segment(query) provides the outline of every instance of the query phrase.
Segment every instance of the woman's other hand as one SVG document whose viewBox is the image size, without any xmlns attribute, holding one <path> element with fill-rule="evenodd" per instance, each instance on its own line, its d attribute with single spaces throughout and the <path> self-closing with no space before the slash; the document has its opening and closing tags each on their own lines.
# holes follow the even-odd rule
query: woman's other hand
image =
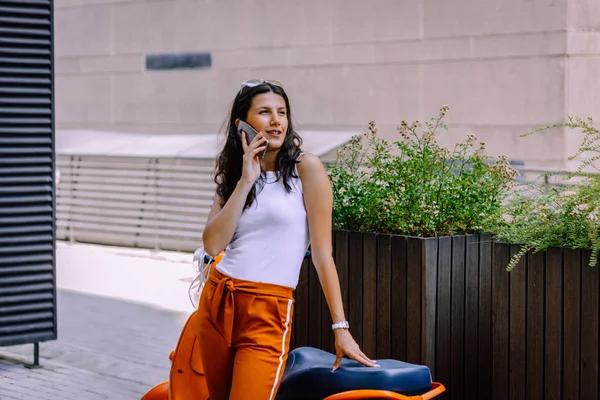
<svg viewBox="0 0 600 400">
<path fill-rule="evenodd" d="M 358 345 L 348 330 L 344 329 L 335 329 L 335 339 L 336 359 L 333 368 L 333 372 L 340 367 L 343 356 L 345 356 L 360 363 L 370 367 L 380 367 L 375 362 L 367 357 L 360 349 Z"/>
</svg>

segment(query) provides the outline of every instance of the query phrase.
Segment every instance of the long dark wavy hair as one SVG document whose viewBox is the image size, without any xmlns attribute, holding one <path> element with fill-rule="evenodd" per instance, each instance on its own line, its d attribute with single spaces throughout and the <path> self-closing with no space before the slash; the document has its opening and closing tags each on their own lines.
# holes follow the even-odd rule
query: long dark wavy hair
<svg viewBox="0 0 600 400">
<path fill-rule="evenodd" d="M 253 87 L 243 87 L 236 96 L 233 102 L 226 128 L 227 139 L 224 147 L 217 157 L 214 180 L 217 185 L 217 193 L 222 199 L 222 207 L 228 201 L 241 177 L 243 162 L 243 149 L 241 140 L 237 133 L 235 119 L 246 120 L 253 98 L 257 95 L 270 92 L 280 95 L 285 100 L 288 123 L 287 133 L 282 146 L 277 154 L 275 167 L 277 174 L 277 180 L 282 180 L 286 191 L 291 192 L 290 178 L 297 178 L 295 167 L 301 152 L 302 138 L 293 130 L 292 117 L 289 100 L 287 95 L 282 87 L 265 82 Z M 257 185 L 254 185 L 248 195 L 244 208 L 245 209 L 253 203 L 257 195 Z"/>
</svg>

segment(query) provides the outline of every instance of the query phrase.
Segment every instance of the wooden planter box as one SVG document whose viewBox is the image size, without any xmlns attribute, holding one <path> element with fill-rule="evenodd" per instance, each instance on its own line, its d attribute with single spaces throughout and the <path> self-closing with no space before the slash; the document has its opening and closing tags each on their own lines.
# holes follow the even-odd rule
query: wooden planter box
<svg viewBox="0 0 600 400">
<path fill-rule="evenodd" d="M 391 235 L 334 231 L 334 256 L 339 274 L 346 313 L 352 333 L 367 355 L 374 358 L 391 358 L 429 365 L 435 380 L 444 384 L 449 389 L 444 399 L 598 399 L 599 378 L 599 295 L 600 283 L 598 269 L 588 267 L 590 252 L 556 248 L 544 253 L 528 254 L 512 273 L 505 270 L 511 255 L 520 247 L 493 242 L 490 236 L 476 235 L 433 238 L 419 238 Z M 291 344 L 296 347 L 307 345 L 334 352 L 330 315 L 314 268 L 308 260 L 303 267 L 296 295 L 295 322 Z"/>
</svg>

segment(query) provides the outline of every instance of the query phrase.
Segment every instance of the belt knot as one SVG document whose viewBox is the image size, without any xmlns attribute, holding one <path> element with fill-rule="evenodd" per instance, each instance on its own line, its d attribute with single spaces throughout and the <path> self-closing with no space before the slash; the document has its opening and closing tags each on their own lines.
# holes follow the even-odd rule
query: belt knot
<svg viewBox="0 0 600 400">
<path fill-rule="evenodd" d="M 225 283 L 226 286 L 228 291 L 231 292 L 235 292 L 236 290 L 236 288 L 234 284 L 233 279 L 229 278 L 227 278 L 224 283 Z"/>
<path fill-rule="evenodd" d="M 215 293 L 215 297 L 212 302 L 212 316 L 213 320 L 217 326 L 222 326 L 222 329 L 218 329 L 227 342 L 229 346 L 231 346 L 234 316 L 235 312 L 234 297 L 233 293 L 237 290 L 231 277 L 227 277 L 218 281 L 217 287 Z"/>
</svg>

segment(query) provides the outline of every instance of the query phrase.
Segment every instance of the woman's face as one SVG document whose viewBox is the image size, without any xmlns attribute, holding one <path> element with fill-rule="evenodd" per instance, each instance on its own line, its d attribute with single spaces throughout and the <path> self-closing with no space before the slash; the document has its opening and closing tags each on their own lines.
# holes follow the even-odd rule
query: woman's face
<svg viewBox="0 0 600 400">
<path fill-rule="evenodd" d="M 247 122 L 259 132 L 262 132 L 264 136 L 269 142 L 269 149 L 281 149 L 288 129 L 288 119 L 286 106 L 284 98 L 277 94 L 272 92 L 255 95 L 252 100 L 250 108 L 247 115 Z"/>
</svg>

